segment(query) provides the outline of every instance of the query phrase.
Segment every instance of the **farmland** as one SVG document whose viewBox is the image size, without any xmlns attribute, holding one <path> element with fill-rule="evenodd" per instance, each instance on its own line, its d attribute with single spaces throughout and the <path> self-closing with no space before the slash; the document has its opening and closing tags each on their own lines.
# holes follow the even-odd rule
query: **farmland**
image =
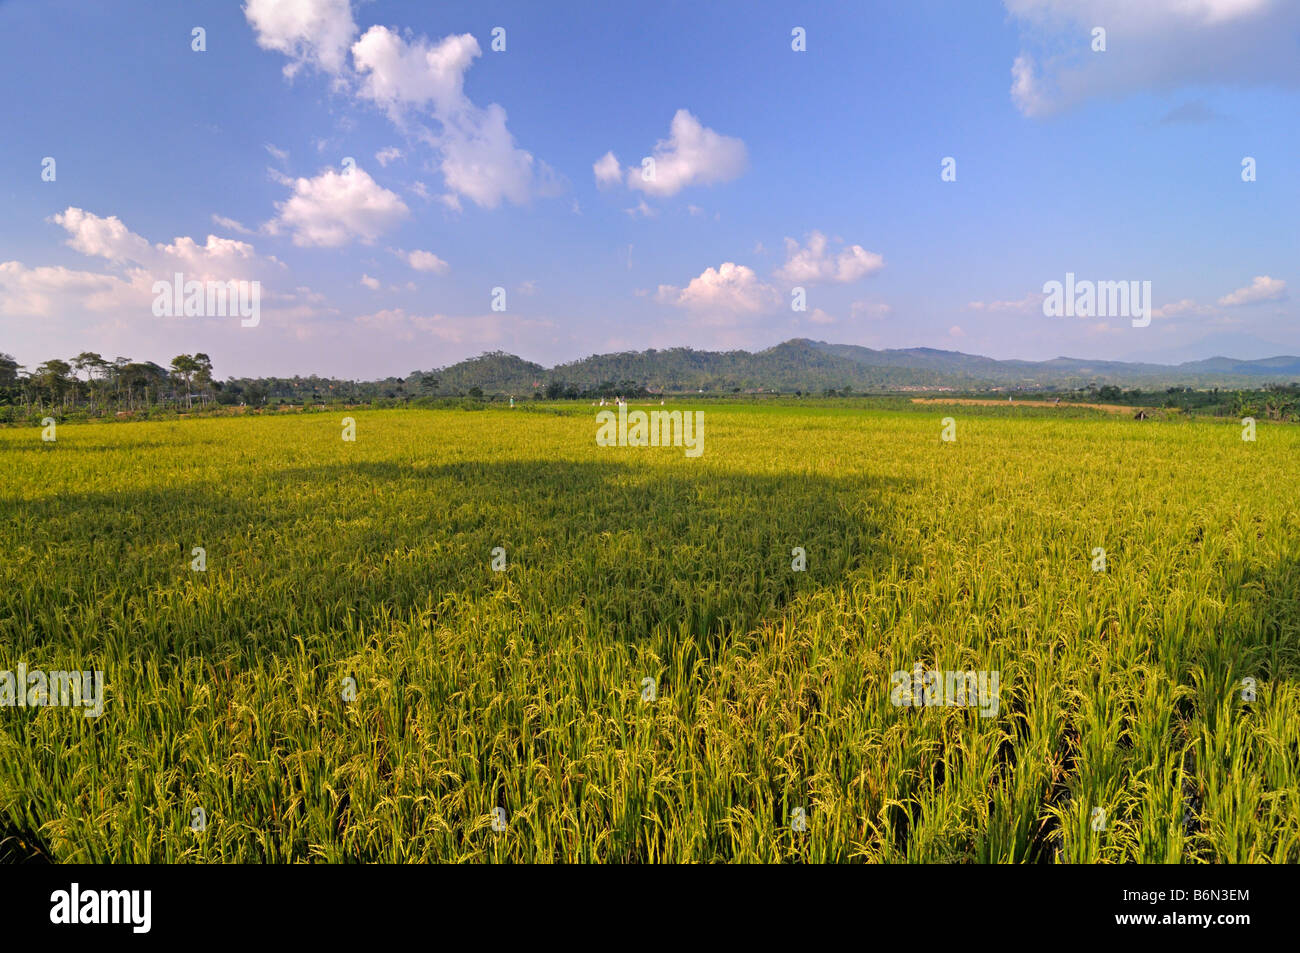
<svg viewBox="0 0 1300 953">
<path fill-rule="evenodd" d="M 0 669 L 102 670 L 108 688 L 100 718 L 59 707 L 0 709 L 0 856 L 68 861 L 283 861 L 1300 862 L 1300 427 L 1263 421 L 1252 443 L 1235 420 L 1134 420 L 1082 409 L 825 402 L 706 405 L 704 451 L 597 445 L 593 407 L 560 404 L 516 409 L 354 410 L 355 441 L 343 440 L 342 412 L 59 426 L 53 442 L 31 427 L 0 430 Z M 998 673 L 996 712 L 960 705 L 900 706 L 891 699 L 891 674 L 921 670 Z M 941 440 L 941 417 L 955 418 L 955 441 Z"/>
</svg>

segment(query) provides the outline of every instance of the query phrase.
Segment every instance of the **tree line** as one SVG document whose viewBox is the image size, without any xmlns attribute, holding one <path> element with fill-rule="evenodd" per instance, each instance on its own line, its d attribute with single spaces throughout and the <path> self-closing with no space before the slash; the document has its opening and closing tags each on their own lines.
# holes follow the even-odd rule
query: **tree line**
<svg viewBox="0 0 1300 953">
<path fill-rule="evenodd" d="M 726 394 L 766 392 L 796 396 L 846 397 L 917 390 L 911 373 L 879 368 L 881 379 L 846 383 L 815 368 L 798 370 L 796 360 L 777 361 L 779 373 L 719 373 L 718 363 L 757 357 L 743 352 L 714 355 L 680 349 L 639 354 L 599 356 L 549 369 L 497 351 L 430 372 L 414 371 L 402 378 L 360 381 L 310 376 L 214 379 L 212 360 L 204 353 L 177 355 L 166 368 L 152 362 L 119 357 L 111 361 L 86 350 L 70 360 L 49 359 L 29 371 L 6 353 L 0 353 L 0 423 L 55 415 L 100 416 L 183 411 L 215 405 L 260 407 L 273 404 L 401 406 L 451 398 L 582 400 L 616 397 L 643 398 L 667 393 Z M 1066 401 L 1097 401 L 1174 408 L 1190 414 L 1300 421 L 1300 384 L 1276 384 L 1253 389 L 1173 387 L 1147 390 L 1123 389 L 1113 384 L 1064 387 L 1028 383 L 1011 388 L 1024 397 L 1058 397 Z M 928 370 L 926 378 L 976 395 L 990 387 Z M 874 369 L 857 368 L 861 375 Z"/>
<path fill-rule="evenodd" d="M 99 354 L 86 351 L 69 360 L 49 359 L 30 371 L 8 354 L 0 352 L 0 406 L 21 410 L 22 414 L 86 410 L 92 412 L 131 411 L 174 404 L 188 409 L 214 400 L 220 385 L 214 379 L 211 359 L 204 353 L 177 355 L 166 369 L 151 361 L 135 361 L 122 356 L 110 361 Z"/>
</svg>

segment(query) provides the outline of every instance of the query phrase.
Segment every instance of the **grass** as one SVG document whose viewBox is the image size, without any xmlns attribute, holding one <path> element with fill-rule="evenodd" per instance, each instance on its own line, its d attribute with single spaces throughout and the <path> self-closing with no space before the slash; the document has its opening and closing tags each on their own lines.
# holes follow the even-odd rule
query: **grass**
<svg viewBox="0 0 1300 953">
<path fill-rule="evenodd" d="M 0 708 L 0 855 L 71 861 L 315 861 L 1300 862 L 1300 518 L 1295 505 L 1300 429 L 1263 423 L 1253 444 L 1232 423 L 1178 420 L 1137 422 L 1079 410 L 781 403 L 705 406 L 705 451 L 596 447 L 593 408 L 355 411 L 357 441 L 341 441 L 341 414 L 59 426 L 57 443 L 42 443 L 39 429 L 0 430 L 0 669 L 103 669 L 108 685 L 105 713 L 97 720 L 63 708 Z M 890 702 L 890 673 L 924 667 L 1000 672 L 997 716 L 962 707 L 897 707 Z M 940 441 L 940 416 L 957 418 L 957 442 Z M 206 549 L 207 572 L 190 570 L 194 546 Z M 807 550 L 807 571 L 791 571 L 793 547 Z M 506 571 L 490 568 L 496 546 L 506 548 Z M 1106 571 L 1092 571 L 1094 548 L 1105 548 Z M 807 830 L 792 830 L 795 807 L 806 811 Z"/>
</svg>

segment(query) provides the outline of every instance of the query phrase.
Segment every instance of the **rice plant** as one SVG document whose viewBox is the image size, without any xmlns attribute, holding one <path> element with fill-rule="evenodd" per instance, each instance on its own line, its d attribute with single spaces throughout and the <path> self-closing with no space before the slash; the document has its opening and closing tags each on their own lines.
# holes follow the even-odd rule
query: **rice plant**
<svg viewBox="0 0 1300 953">
<path fill-rule="evenodd" d="M 1300 430 L 1263 424 L 1254 443 L 1223 422 L 1174 420 L 1136 422 L 1096 412 L 830 403 L 706 406 L 706 452 L 691 460 L 677 448 L 597 447 L 590 408 L 354 412 L 356 441 L 342 441 L 336 414 L 60 426 L 54 443 L 30 428 L 0 430 L 0 669 L 103 671 L 106 688 L 101 717 L 58 706 L 0 708 L 0 856 L 64 861 L 471 862 L 1300 862 L 1300 521 L 1294 501 Z M 896 673 L 997 672 L 991 704 L 897 704 L 890 681 Z M 942 416 L 957 419 L 956 441 L 941 440 Z"/>
</svg>

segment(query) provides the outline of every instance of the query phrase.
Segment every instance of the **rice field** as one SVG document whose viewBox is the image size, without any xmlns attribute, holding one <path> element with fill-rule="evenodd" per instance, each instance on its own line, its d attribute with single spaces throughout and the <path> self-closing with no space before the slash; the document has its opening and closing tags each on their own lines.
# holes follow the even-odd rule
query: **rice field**
<svg viewBox="0 0 1300 953">
<path fill-rule="evenodd" d="M 841 402 L 704 404 L 705 450 L 596 446 L 594 407 L 354 411 L 355 441 L 343 441 L 342 412 L 60 426 L 52 443 L 36 427 L 0 431 L 0 669 L 103 671 L 106 690 L 99 718 L 68 707 L 0 707 L 0 856 L 68 862 L 1300 862 L 1300 428 L 1261 421 L 1253 443 L 1236 421 L 1119 419 L 1102 412 Z M 895 674 L 997 673 L 992 705 L 899 703 Z M 941 440 L 943 416 L 953 418 L 956 440 Z"/>
</svg>

